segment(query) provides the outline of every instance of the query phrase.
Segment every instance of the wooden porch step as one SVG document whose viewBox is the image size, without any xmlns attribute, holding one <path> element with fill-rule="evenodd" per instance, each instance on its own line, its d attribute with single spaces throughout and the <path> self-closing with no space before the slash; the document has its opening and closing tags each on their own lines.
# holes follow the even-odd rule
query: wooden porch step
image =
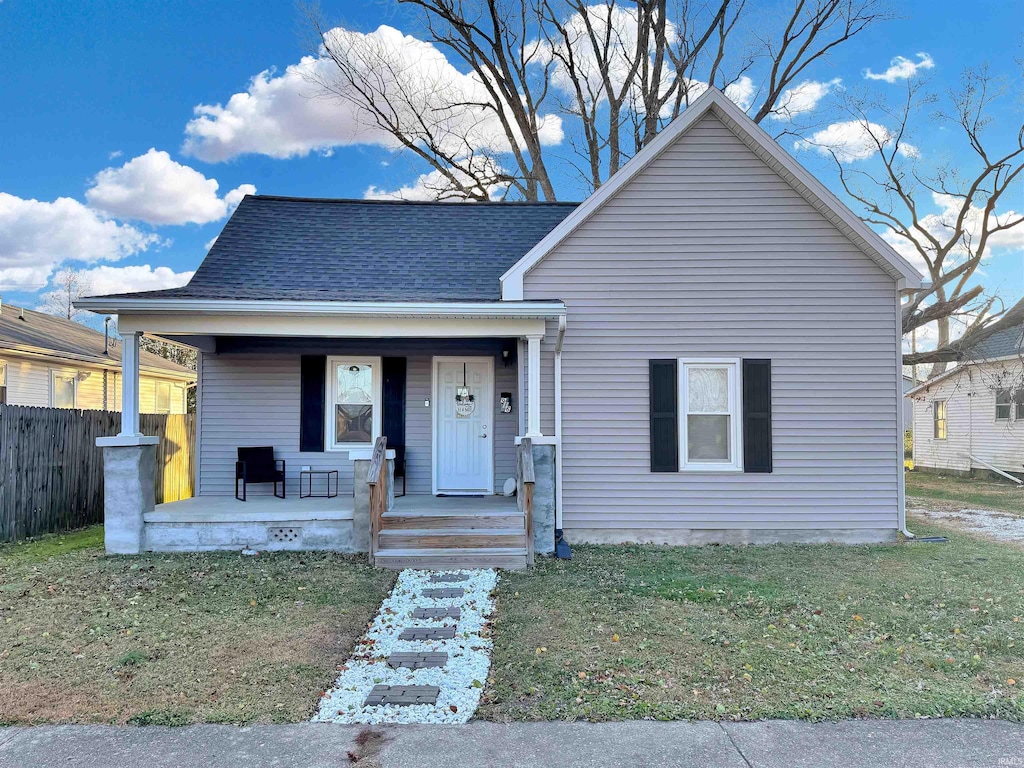
<svg viewBox="0 0 1024 768">
<path fill-rule="evenodd" d="M 489 547 L 487 548 L 442 548 L 422 549 L 418 548 L 379 550 L 375 556 L 375 566 L 396 569 L 411 568 L 434 569 L 473 568 L 499 568 L 509 570 L 521 570 L 526 568 L 526 547 Z"/>
<path fill-rule="evenodd" d="M 379 536 L 379 551 L 395 549 L 474 548 L 516 548 L 525 546 L 525 531 L 521 529 L 469 529 L 451 528 L 447 529 L 382 529 Z"/>
<path fill-rule="evenodd" d="M 408 511 L 386 513 L 382 518 L 382 530 L 395 529 L 510 529 L 525 530 L 524 514 L 515 509 L 508 511 L 497 511 L 475 514 L 460 514 L 449 511 Z"/>
</svg>

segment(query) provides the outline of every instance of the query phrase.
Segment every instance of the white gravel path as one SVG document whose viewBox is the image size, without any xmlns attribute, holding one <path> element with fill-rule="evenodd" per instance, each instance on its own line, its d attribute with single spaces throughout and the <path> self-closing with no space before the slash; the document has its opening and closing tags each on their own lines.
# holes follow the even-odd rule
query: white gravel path
<svg viewBox="0 0 1024 768">
<path fill-rule="evenodd" d="M 1011 541 L 1024 541 L 1024 517 L 1008 513 L 984 509 L 938 510 L 915 508 L 910 513 L 938 520 L 946 520 L 965 530 L 981 533 L 996 538 Z M 1024 503 L 1024 491 L 1021 491 L 1022 501 Z"/>
<path fill-rule="evenodd" d="M 491 646 L 487 621 L 494 608 L 492 595 L 499 578 L 494 570 L 427 571 L 408 569 L 401 572 L 393 591 L 385 600 L 366 634 L 356 644 L 352 659 L 344 665 L 335 685 L 320 701 L 314 722 L 379 724 L 386 723 L 466 723 L 475 711 L 489 672 Z M 442 689 L 435 705 L 363 707 L 363 702 L 373 687 L 379 685 L 433 685 Z M 447 652 L 448 660 L 444 668 L 392 669 L 386 663 L 391 652 Z M 457 627 L 455 639 L 431 641 L 402 641 L 397 638 L 405 628 L 449 626 Z M 412 619 L 416 607 L 454 607 L 461 608 L 460 619 Z M 426 598 L 421 596 L 423 589 L 461 588 L 465 590 L 464 596 L 457 598 Z M 442 573 L 460 573 L 469 577 L 464 581 L 432 583 L 430 576 Z"/>
</svg>

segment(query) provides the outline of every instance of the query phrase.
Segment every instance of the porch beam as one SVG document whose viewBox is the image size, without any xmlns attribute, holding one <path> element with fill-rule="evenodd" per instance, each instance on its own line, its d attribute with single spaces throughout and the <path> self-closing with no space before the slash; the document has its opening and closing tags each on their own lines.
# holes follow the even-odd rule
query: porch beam
<svg viewBox="0 0 1024 768">
<path fill-rule="evenodd" d="M 136 331 L 159 336 L 187 336 L 196 335 L 231 336 L 366 338 L 515 338 L 544 332 L 545 322 L 544 318 L 515 318 L 487 317 L 469 318 L 447 317 L 378 317 L 270 315 L 239 316 L 229 315 L 169 315 L 132 313 L 119 316 L 119 328 L 123 333 Z"/>
<path fill-rule="evenodd" d="M 121 430 L 118 436 L 127 437 L 141 437 L 140 420 L 139 386 L 140 382 L 139 359 L 141 333 L 137 331 L 122 333 L 122 393 Z"/>
<path fill-rule="evenodd" d="M 528 367 L 527 371 L 528 383 L 527 437 L 531 438 L 542 437 L 540 413 L 540 392 L 541 342 L 543 334 L 527 334 L 528 356 Z"/>
</svg>

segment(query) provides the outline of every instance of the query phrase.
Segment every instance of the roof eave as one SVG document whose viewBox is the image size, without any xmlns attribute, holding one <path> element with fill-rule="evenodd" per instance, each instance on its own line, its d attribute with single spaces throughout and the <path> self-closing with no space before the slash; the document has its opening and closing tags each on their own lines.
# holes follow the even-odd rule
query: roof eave
<svg viewBox="0 0 1024 768">
<path fill-rule="evenodd" d="M 94 297 L 77 301 L 76 306 L 96 312 L 106 312 L 118 314 L 197 314 L 242 315 L 262 314 L 319 316 L 328 315 L 359 317 L 394 317 L 517 318 L 556 318 L 565 314 L 565 305 L 559 302 L 359 302 L 273 300 L 177 299 L 142 299 Z"/>
</svg>

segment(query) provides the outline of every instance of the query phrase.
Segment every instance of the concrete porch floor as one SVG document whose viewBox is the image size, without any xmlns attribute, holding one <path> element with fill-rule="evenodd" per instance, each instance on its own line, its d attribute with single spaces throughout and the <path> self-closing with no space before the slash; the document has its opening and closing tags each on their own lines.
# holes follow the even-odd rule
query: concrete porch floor
<svg viewBox="0 0 1024 768">
<path fill-rule="evenodd" d="M 155 510 L 144 515 L 145 522 L 150 523 L 261 522 L 323 520 L 350 520 L 353 515 L 353 496 L 340 494 L 333 498 L 301 498 L 297 496 L 281 499 L 271 496 L 250 496 L 244 503 L 232 497 L 212 496 L 202 496 L 156 505 Z"/>
</svg>

